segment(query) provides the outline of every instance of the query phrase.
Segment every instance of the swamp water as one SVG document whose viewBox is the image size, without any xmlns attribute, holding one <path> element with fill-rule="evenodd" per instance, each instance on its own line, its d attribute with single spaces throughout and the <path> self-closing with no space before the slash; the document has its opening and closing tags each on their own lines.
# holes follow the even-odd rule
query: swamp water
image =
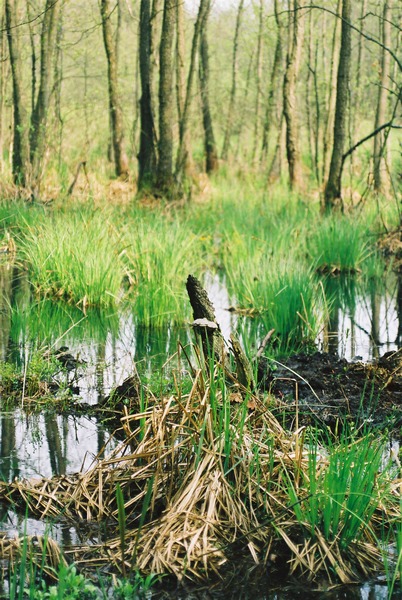
<svg viewBox="0 0 402 600">
<path fill-rule="evenodd" d="M 79 363 L 73 373 L 59 375 L 73 385 L 80 401 L 89 405 L 97 404 L 137 369 L 151 383 L 154 390 L 160 386 L 161 393 L 169 390 L 169 377 L 164 378 L 163 372 L 170 369 L 168 358 L 176 352 L 179 339 L 184 346 L 192 340 L 191 328 L 158 330 L 146 329 L 136 326 L 134 315 L 127 310 L 110 314 L 91 312 L 85 315 L 79 310 L 45 301 L 36 302 L 32 297 L 26 279 L 8 265 L 0 266 L 0 360 L 14 362 L 22 371 L 35 350 L 66 346 Z M 96 417 L 78 413 L 73 407 L 60 416 L 49 409 L 34 415 L 22 402 L 14 409 L 9 408 L 0 413 L 0 478 L 9 481 L 15 478 L 46 477 L 86 470 L 97 455 L 110 449 L 106 446 L 110 433 Z M 348 360 L 369 361 L 402 346 L 402 281 L 391 275 L 381 286 L 372 284 L 370 289 L 362 290 L 351 280 L 331 279 L 325 292 L 332 297 L 328 318 L 317 340 L 319 349 L 336 353 Z M 248 339 L 247 346 L 255 350 L 265 334 L 255 317 L 252 321 L 227 310 L 232 303 L 225 285 L 218 278 L 208 277 L 205 285 L 215 307 L 217 319 L 226 338 L 232 330 L 238 329 L 240 334 L 254 335 L 255 339 Z M 252 593 L 254 599 L 283 600 L 294 598 L 357 598 L 364 600 L 387 598 L 387 587 L 376 583 L 324 592 L 300 590 L 294 585 L 271 591 L 257 590 Z M 2 517 L 2 528 L 12 535 L 25 531 L 40 535 L 48 531 L 56 541 L 66 546 L 83 542 L 78 529 L 55 524 L 49 530 L 43 522 L 22 518 L 8 510 Z M 187 596 L 175 594 L 171 597 L 191 598 L 214 597 L 208 593 L 204 596 L 196 593 Z M 249 597 L 246 591 L 225 595 L 234 598 Z"/>
</svg>

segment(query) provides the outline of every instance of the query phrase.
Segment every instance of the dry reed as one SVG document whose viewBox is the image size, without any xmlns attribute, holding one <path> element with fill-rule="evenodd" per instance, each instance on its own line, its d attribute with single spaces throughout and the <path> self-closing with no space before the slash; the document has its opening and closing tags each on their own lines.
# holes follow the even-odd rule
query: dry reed
<svg viewBox="0 0 402 600">
<path fill-rule="evenodd" d="M 105 458 L 99 455 L 88 470 L 74 475 L 0 484 L 0 500 L 28 507 L 29 513 L 37 517 L 108 524 L 105 536 L 88 545 L 66 549 L 82 568 L 112 567 L 121 574 L 135 568 L 144 573 L 171 573 L 179 580 L 185 577 L 195 580 L 224 574 L 238 569 L 242 561 L 275 568 L 275 561 L 287 564 L 290 571 L 311 579 L 322 577 L 334 582 L 356 582 L 358 563 L 360 573 L 375 573 L 381 564 L 382 558 L 371 533 L 371 526 L 366 528 L 357 543 L 344 552 L 336 539 L 329 543 L 318 529 L 311 536 L 305 534 L 309 529 L 298 522 L 287 492 L 289 478 L 304 498 L 309 492 L 299 488 L 299 482 L 308 480 L 308 454 L 301 431 L 289 432 L 283 428 L 259 398 L 246 396 L 243 402 L 230 404 L 230 391 L 218 385 L 219 375 L 206 382 L 202 370 L 195 371 L 190 394 L 163 399 L 147 412 L 123 416 L 121 421 L 125 439 Z M 119 484 L 124 500 L 125 527 L 124 568 L 122 564 L 122 550 L 118 527 L 119 513 L 115 487 Z M 316 468 L 319 473 L 328 465 L 324 451 L 318 455 Z M 7 553 L 2 546 L 0 553 L 4 557 Z M 377 512 L 385 511 L 385 506 L 379 506 Z M 395 502 L 399 491 L 394 489 Z M 231 416 L 225 423 L 224 414 Z"/>
</svg>

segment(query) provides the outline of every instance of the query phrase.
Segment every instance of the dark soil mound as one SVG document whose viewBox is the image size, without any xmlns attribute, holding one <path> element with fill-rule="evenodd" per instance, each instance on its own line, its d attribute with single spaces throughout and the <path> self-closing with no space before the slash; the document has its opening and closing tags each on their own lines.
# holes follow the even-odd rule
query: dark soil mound
<svg viewBox="0 0 402 600">
<path fill-rule="evenodd" d="M 349 418 L 360 423 L 367 421 L 376 424 L 397 427 L 402 425 L 402 349 L 397 352 L 389 352 L 373 364 L 351 363 L 334 355 L 318 352 L 312 355 L 304 354 L 297 354 L 281 362 L 264 359 L 259 365 L 259 378 L 263 387 L 274 395 L 280 402 L 280 410 L 285 409 L 288 415 L 294 414 L 297 406 L 303 423 L 317 417 L 326 424 L 332 426 L 342 418 Z"/>
</svg>

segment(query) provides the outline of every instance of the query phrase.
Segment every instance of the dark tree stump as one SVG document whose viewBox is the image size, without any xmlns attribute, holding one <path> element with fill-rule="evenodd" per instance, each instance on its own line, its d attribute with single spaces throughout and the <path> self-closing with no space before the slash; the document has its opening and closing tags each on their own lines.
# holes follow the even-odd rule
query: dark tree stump
<svg viewBox="0 0 402 600">
<path fill-rule="evenodd" d="M 213 305 L 198 279 L 191 275 L 189 275 L 186 283 L 186 287 L 193 312 L 194 321 L 192 325 L 201 338 L 205 359 L 213 353 L 214 360 L 226 367 L 228 362 L 228 358 L 223 337 L 218 323 L 217 323 Z"/>
</svg>

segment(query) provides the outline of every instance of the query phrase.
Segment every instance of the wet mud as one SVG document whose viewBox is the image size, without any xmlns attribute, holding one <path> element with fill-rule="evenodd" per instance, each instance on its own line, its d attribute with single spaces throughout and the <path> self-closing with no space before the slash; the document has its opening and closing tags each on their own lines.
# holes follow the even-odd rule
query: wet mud
<svg viewBox="0 0 402 600">
<path fill-rule="evenodd" d="M 302 424 L 320 422 L 331 427 L 336 426 L 340 420 L 349 420 L 359 425 L 366 424 L 396 429 L 402 426 L 402 350 L 387 353 L 373 363 L 350 362 L 331 353 L 295 354 L 282 362 L 265 359 L 259 364 L 259 378 L 263 389 L 272 395 L 276 404 L 276 410 L 287 413 L 288 418 L 294 418 L 297 412 Z"/>
</svg>

